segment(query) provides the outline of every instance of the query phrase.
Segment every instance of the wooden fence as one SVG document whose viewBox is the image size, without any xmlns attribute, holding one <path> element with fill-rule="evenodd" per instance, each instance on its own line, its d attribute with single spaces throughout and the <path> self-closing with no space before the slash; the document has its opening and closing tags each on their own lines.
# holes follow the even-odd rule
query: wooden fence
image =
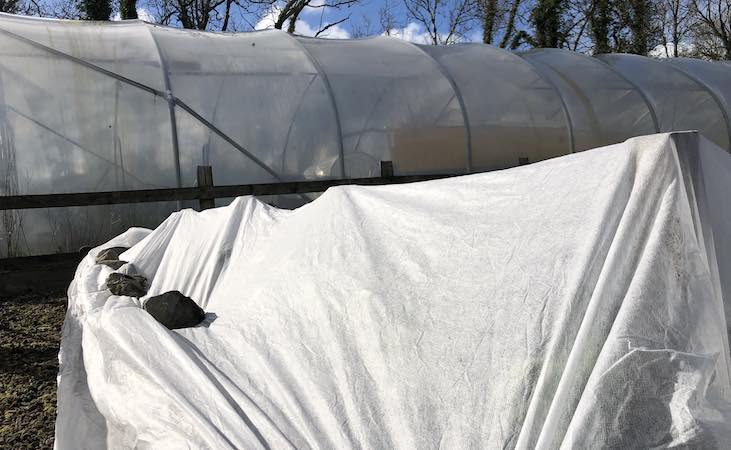
<svg viewBox="0 0 731 450">
<path fill-rule="evenodd" d="M 115 204 L 198 200 L 201 210 L 215 207 L 215 198 L 235 197 L 245 195 L 261 196 L 267 195 L 297 194 L 322 192 L 330 187 L 344 185 L 381 185 L 405 183 L 445 178 L 462 174 L 443 174 L 394 176 L 392 161 L 381 161 L 381 177 L 349 179 L 331 179 L 307 181 L 215 186 L 213 182 L 213 174 L 210 166 L 198 166 L 197 173 L 198 187 L 94 192 L 57 194 L 23 195 L 0 196 L 0 210 L 9 210 Z"/>
</svg>

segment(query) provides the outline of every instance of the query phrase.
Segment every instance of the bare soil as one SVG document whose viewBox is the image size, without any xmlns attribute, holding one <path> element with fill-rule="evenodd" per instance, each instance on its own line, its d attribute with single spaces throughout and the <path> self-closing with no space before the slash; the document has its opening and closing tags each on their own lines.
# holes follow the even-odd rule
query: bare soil
<svg viewBox="0 0 731 450">
<path fill-rule="evenodd" d="M 56 411 L 56 378 L 58 370 L 58 355 L 62 326 L 66 310 L 67 300 L 65 294 L 59 292 L 55 295 L 43 294 L 27 294 L 10 297 L 0 297 L 0 448 L 25 449 L 53 448 Z"/>
</svg>

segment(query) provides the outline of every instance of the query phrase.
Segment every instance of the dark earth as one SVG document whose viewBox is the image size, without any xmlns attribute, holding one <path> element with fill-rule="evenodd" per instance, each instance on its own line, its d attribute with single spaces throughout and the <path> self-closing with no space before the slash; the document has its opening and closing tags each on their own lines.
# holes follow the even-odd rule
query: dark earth
<svg viewBox="0 0 731 450">
<path fill-rule="evenodd" d="M 53 449 L 56 409 L 56 377 L 58 369 L 58 353 L 62 326 L 66 310 L 67 300 L 64 290 L 54 293 L 17 295 L 0 299 L 0 449 Z"/>
</svg>

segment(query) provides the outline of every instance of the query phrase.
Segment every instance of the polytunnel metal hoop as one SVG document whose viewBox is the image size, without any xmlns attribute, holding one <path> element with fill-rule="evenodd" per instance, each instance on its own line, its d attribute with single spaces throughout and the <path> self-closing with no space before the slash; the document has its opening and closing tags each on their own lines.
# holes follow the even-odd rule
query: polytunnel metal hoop
<svg viewBox="0 0 731 450">
<path fill-rule="evenodd" d="M 500 51 L 513 55 L 519 58 L 531 67 L 535 73 L 555 91 L 561 103 L 567 125 L 567 129 L 569 140 L 569 149 L 570 153 L 575 153 L 574 132 L 573 122 L 567 105 L 564 97 L 557 85 L 548 77 L 544 75 L 534 62 L 524 57 L 508 52 L 500 47 Z M 546 66 L 550 70 L 554 70 L 550 67 Z"/>
<path fill-rule="evenodd" d="M 599 63 L 607 68 L 621 79 L 625 81 L 636 90 L 646 104 L 655 128 L 655 133 L 660 133 L 659 121 L 654 107 L 643 89 L 637 84 L 623 75 L 611 65 L 596 57 L 590 57 L 580 53 L 575 52 L 582 57 L 590 59 Z"/>
<path fill-rule="evenodd" d="M 177 130 L 177 121 L 175 111 L 175 104 L 173 99 L 174 95 L 169 75 L 167 61 L 163 56 L 160 46 L 149 24 L 142 22 L 144 27 L 148 32 L 155 46 L 160 62 L 163 79 L 166 92 L 166 99 L 168 104 L 169 114 L 171 125 L 171 135 L 175 166 L 176 166 L 176 179 L 178 187 L 182 187 L 182 182 L 179 147 L 179 142 Z"/>
<path fill-rule="evenodd" d="M 192 108 L 178 98 L 173 96 L 175 104 L 180 107 L 220 137 L 254 162 L 279 181 L 283 181 L 279 174 L 262 161 L 252 154 L 233 139 L 213 124 L 203 117 Z"/>
<path fill-rule="evenodd" d="M 465 130 L 467 157 L 467 164 L 466 168 L 468 173 L 472 173 L 472 148 L 471 129 L 466 106 L 462 95 L 454 79 L 445 66 L 436 58 L 416 44 L 399 39 L 393 38 L 415 48 L 433 62 L 433 63 L 449 83 L 457 100 L 460 107 L 462 117 Z"/>
<path fill-rule="evenodd" d="M 152 94 L 156 96 L 165 97 L 165 93 L 149 86 L 113 72 L 74 56 L 47 46 L 35 41 L 19 35 L 7 30 L 0 28 L 0 33 L 5 35 L 11 38 L 25 43 L 31 46 L 45 51 L 61 58 L 67 59 L 73 62 L 83 66 L 89 69 L 103 74 L 125 83 L 136 87 Z"/>
<path fill-rule="evenodd" d="M 709 94 L 719 108 L 725 121 L 729 145 L 731 151 L 731 121 L 724 103 L 718 95 L 707 85 L 700 79 L 686 70 L 673 64 L 668 61 L 667 65 L 685 76 Z"/>
<path fill-rule="evenodd" d="M 103 68 L 84 60 L 47 46 L 4 29 L 0 28 L 0 33 L 29 45 L 78 64 L 90 70 L 97 72 L 165 99 L 171 98 L 175 104 L 183 109 L 206 127 L 218 135 L 227 142 L 258 165 L 277 180 L 282 181 L 279 174 L 210 122 L 204 118 L 193 109 L 180 99 L 171 94 L 172 92 L 165 93 L 152 87 Z"/>
<path fill-rule="evenodd" d="M 343 178 L 347 178 L 345 170 L 343 135 L 340 119 L 340 115 L 332 87 L 326 74 L 319 62 L 303 44 L 295 37 L 289 33 L 284 32 L 290 39 L 294 41 L 297 46 L 303 52 L 319 74 L 323 82 L 325 89 L 328 94 L 335 118 L 335 122 L 338 138 L 338 143 L 340 158 L 340 165 L 341 175 Z"/>
</svg>

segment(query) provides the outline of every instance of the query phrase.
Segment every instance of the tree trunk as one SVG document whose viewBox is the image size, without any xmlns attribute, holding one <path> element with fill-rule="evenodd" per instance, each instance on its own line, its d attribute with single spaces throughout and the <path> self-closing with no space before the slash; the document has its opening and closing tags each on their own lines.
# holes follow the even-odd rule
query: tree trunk
<svg viewBox="0 0 731 450">
<path fill-rule="evenodd" d="M 595 0 L 592 14 L 590 18 L 591 22 L 591 26 L 592 38 L 594 42 L 594 53 L 596 54 L 611 53 L 611 48 L 609 42 L 609 27 L 611 22 L 610 7 L 608 0 Z"/>
<path fill-rule="evenodd" d="M 501 48 L 505 48 L 508 44 L 513 33 L 515 20 L 521 0 L 513 0 L 506 27 L 505 33 L 499 45 Z"/>
<path fill-rule="evenodd" d="M 110 0 L 84 0 L 82 4 L 83 5 L 84 17 L 86 20 L 105 21 L 109 20 L 112 10 L 111 4 Z"/>
<path fill-rule="evenodd" d="M 131 19 L 137 19 L 138 15 L 136 9 L 136 0 L 120 0 L 119 4 L 120 16 L 122 20 Z"/>
<path fill-rule="evenodd" d="M 531 14 L 531 21 L 535 29 L 535 33 L 533 43 L 536 47 L 547 48 L 553 48 L 560 47 L 563 41 L 562 28 L 563 13 L 565 6 L 564 0 L 538 0 Z"/>
<path fill-rule="evenodd" d="M 483 5 L 483 42 L 486 44 L 491 44 L 492 42 L 494 31 L 495 21 L 497 14 L 497 0 L 484 0 Z"/>
</svg>

